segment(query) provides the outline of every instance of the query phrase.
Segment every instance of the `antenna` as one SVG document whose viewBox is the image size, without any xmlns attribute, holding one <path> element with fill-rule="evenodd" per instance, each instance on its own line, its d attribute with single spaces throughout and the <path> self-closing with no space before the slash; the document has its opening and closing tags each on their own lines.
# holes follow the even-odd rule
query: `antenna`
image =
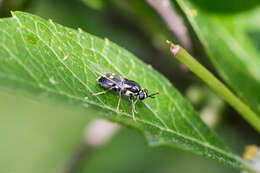
<svg viewBox="0 0 260 173">
<path fill-rule="evenodd" d="M 155 92 L 157 93 L 153 93 L 149 95 L 148 96 L 148 97 L 152 98 L 156 98 L 153 96 L 159 94 L 159 92 Z"/>
</svg>

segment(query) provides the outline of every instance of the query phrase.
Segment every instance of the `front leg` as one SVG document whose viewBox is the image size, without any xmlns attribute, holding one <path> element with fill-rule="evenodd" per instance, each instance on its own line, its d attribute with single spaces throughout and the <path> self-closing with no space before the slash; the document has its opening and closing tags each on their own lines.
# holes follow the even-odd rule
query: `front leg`
<svg viewBox="0 0 260 173">
<path fill-rule="evenodd" d="M 138 114 L 138 113 L 135 108 L 135 105 L 138 100 L 136 97 L 131 94 L 129 98 L 129 99 L 132 103 L 132 111 L 134 111 L 134 113 Z M 135 101 L 135 99 L 136 99 L 136 100 Z"/>
<path fill-rule="evenodd" d="M 121 96 L 122 94 L 120 90 L 119 94 L 119 98 L 116 110 L 117 113 L 119 113 L 120 102 L 121 100 Z"/>
<path fill-rule="evenodd" d="M 137 115 L 138 113 L 135 108 L 136 102 L 137 104 L 138 99 L 137 98 L 134 102 L 134 111 Z"/>
<path fill-rule="evenodd" d="M 132 116 L 134 121 L 136 121 L 135 114 L 136 113 L 137 114 L 138 113 L 135 109 L 135 104 L 137 103 L 138 99 L 135 100 L 135 102 L 132 98 Z"/>
</svg>

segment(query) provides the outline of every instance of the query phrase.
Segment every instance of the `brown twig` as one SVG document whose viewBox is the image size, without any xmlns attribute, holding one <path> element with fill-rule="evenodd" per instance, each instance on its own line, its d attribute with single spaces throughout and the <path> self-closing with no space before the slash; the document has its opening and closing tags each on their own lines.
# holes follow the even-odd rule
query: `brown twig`
<svg viewBox="0 0 260 173">
<path fill-rule="evenodd" d="M 151 7 L 155 9 L 155 10 L 160 16 L 166 24 L 169 30 L 173 32 L 173 33 L 177 38 L 186 50 L 192 51 L 192 44 L 186 27 L 183 21 L 182 17 L 177 14 L 170 0 L 146 0 L 146 1 Z"/>
</svg>

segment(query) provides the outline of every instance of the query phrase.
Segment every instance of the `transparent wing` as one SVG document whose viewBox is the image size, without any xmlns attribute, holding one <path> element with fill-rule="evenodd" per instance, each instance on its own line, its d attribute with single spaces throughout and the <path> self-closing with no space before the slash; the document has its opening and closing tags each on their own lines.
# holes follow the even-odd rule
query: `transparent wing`
<svg viewBox="0 0 260 173">
<path fill-rule="evenodd" d="M 90 62 L 90 64 L 89 68 L 95 73 L 96 73 L 96 78 L 99 78 L 100 76 L 104 77 L 108 80 L 115 84 L 116 85 L 121 88 L 123 88 L 122 84 L 120 84 L 120 83 L 113 80 L 114 79 L 109 77 L 111 76 L 115 76 L 113 77 L 116 78 L 120 81 L 122 81 L 126 79 L 125 77 L 124 77 L 120 74 L 113 72 L 113 70 L 110 70 L 105 67 L 102 66 L 102 65 L 94 63 L 95 62 Z"/>
</svg>

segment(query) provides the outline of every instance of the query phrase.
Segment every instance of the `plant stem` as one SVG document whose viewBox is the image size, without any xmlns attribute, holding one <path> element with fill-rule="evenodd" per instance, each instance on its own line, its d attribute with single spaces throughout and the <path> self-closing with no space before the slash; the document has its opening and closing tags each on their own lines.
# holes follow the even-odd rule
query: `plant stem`
<svg viewBox="0 0 260 173">
<path fill-rule="evenodd" d="M 249 123 L 260 133 L 260 120 L 259 116 L 255 113 L 243 102 L 233 93 L 219 80 L 210 72 L 203 66 L 185 50 L 180 46 L 178 45 L 174 45 L 172 42 L 168 41 L 166 42 L 170 45 L 170 49 L 173 55 L 180 61 L 184 64 L 194 73 L 205 82 L 217 93 L 227 102 Z"/>
</svg>

